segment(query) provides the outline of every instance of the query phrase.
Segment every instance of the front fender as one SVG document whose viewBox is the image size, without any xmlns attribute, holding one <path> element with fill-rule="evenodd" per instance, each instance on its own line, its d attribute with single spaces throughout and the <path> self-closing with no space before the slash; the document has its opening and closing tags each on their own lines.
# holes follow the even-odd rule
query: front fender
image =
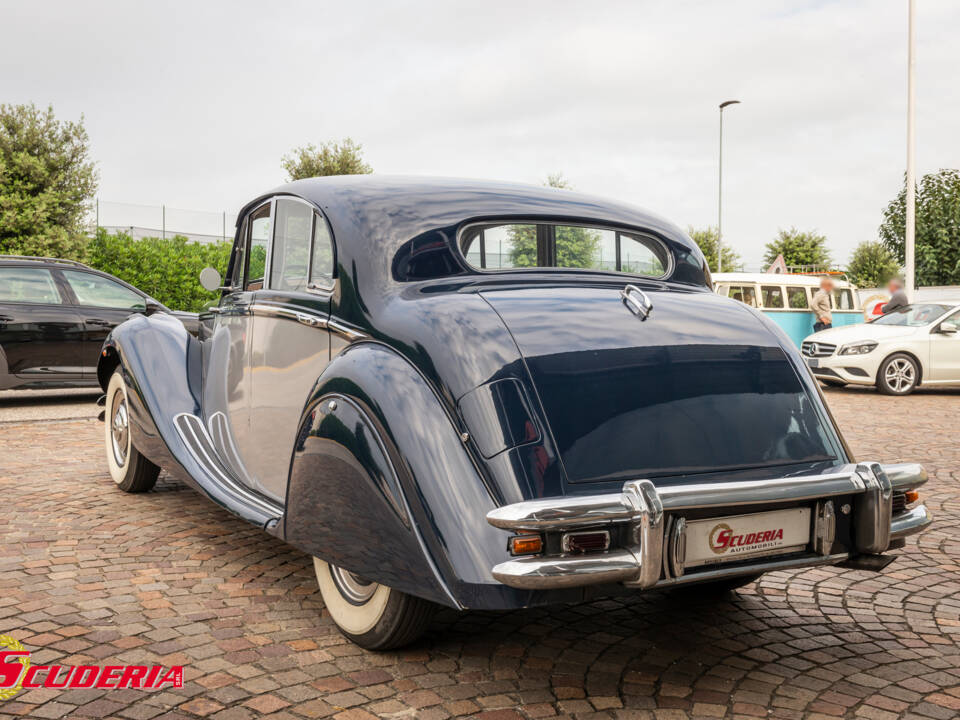
<svg viewBox="0 0 960 720">
<path fill-rule="evenodd" d="M 105 342 L 98 364 L 98 380 L 105 389 L 115 368 L 120 368 L 127 386 L 128 407 L 133 445 L 148 459 L 206 495 L 215 502 L 248 521 L 269 529 L 275 524 L 278 512 L 238 500 L 237 492 L 232 492 L 212 473 L 211 464 L 202 464 L 195 452 L 188 448 L 175 423 L 177 416 L 192 416 L 200 424 L 202 388 L 202 348 L 200 342 L 187 331 L 180 320 L 166 313 L 158 312 L 149 316 L 135 315 L 115 328 Z"/>
<path fill-rule="evenodd" d="M 474 608 L 514 608 L 537 603 L 539 593 L 508 588 L 492 578 L 491 567 L 508 559 L 507 534 L 486 522 L 485 515 L 497 506 L 461 439 L 461 432 L 430 385 L 404 357 L 379 343 L 360 343 L 345 350 L 326 367 L 306 404 L 291 467 L 285 518 L 285 539 L 298 548 L 391 587 L 455 607 Z M 580 598 L 553 595 L 552 600 Z"/>
</svg>

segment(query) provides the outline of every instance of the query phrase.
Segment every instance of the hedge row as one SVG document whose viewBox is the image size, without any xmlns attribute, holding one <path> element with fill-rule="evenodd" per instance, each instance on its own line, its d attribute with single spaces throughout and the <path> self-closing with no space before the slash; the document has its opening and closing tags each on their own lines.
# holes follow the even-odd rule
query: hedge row
<svg viewBox="0 0 960 720">
<path fill-rule="evenodd" d="M 134 239 L 126 233 L 111 234 L 102 228 L 89 240 L 86 250 L 86 261 L 90 266 L 111 274 L 138 288 L 174 310 L 199 311 L 209 302 L 217 299 L 217 294 L 204 290 L 199 282 L 199 273 L 204 267 L 213 266 L 224 276 L 232 247 L 230 243 L 201 244 L 188 241 L 185 237 Z"/>
</svg>

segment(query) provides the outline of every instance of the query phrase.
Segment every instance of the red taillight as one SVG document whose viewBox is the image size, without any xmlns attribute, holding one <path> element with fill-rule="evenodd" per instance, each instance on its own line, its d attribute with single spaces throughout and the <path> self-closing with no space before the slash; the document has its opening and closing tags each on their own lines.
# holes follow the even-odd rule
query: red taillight
<svg viewBox="0 0 960 720">
<path fill-rule="evenodd" d="M 602 551 L 607 549 L 610 544 L 610 536 L 608 531 L 595 531 L 568 533 L 563 535 L 561 544 L 563 552 L 572 553 L 582 553 Z"/>
</svg>

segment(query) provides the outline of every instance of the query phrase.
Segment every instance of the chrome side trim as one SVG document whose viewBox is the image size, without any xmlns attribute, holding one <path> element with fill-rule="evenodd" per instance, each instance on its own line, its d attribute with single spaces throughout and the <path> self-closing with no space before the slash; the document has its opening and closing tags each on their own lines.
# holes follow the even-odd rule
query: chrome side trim
<svg viewBox="0 0 960 720">
<path fill-rule="evenodd" d="M 367 338 L 368 336 L 324 315 L 304 310 L 299 310 L 284 306 L 267 303 L 255 303 L 249 308 L 252 313 L 293 320 L 311 327 L 323 328 L 340 335 L 352 342 Z"/>
<path fill-rule="evenodd" d="M 921 504 L 903 513 L 893 517 L 891 524 L 890 535 L 891 540 L 904 538 L 910 535 L 918 533 L 930 526 L 933 520 L 932 515 L 926 506 Z"/>
<path fill-rule="evenodd" d="M 330 319 L 327 324 L 330 331 L 338 334 L 344 337 L 350 341 L 355 341 L 364 339 L 368 337 L 366 334 L 355 330 L 347 326 L 336 320 Z"/>
<path fill-rule="evenodd" d="M 283 515 L 283 508 L 247 490 L 228 474 L 217 456 L 212 440 L 199 417 L 188 413 L 181 413 L 174 416 L 174 424 L 185 446 L 191 453 L 198 464 L 227 491 L 236 496 L 243 502 L 278 518 Z"/>
</svg>

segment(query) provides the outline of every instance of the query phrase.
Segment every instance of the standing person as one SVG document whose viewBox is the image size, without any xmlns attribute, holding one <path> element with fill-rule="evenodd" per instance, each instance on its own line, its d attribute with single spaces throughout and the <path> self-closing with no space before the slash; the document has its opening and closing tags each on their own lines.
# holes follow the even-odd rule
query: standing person
<svg viewBox="0 0 960 720">
<path fill-rule="evenodd" d="M 810 306 L 815 316 L 814 332 L 817 332 L 832 328 L 831 294 L 834 286 L 832 279 L 828 277 L 822 277 L 820 284 L 820 288 L 814 295 Z"/>
<path fill-rule="evenodd" d="M 891 299 L 882 307 L 882 314 L 888 314 L 908 305 L 908 301 L 904 289 L 904 284 L 902 279 L 898 277 L 894 277 L 890 281 L 887 288 L 891 295 Z"/>
</svg>

